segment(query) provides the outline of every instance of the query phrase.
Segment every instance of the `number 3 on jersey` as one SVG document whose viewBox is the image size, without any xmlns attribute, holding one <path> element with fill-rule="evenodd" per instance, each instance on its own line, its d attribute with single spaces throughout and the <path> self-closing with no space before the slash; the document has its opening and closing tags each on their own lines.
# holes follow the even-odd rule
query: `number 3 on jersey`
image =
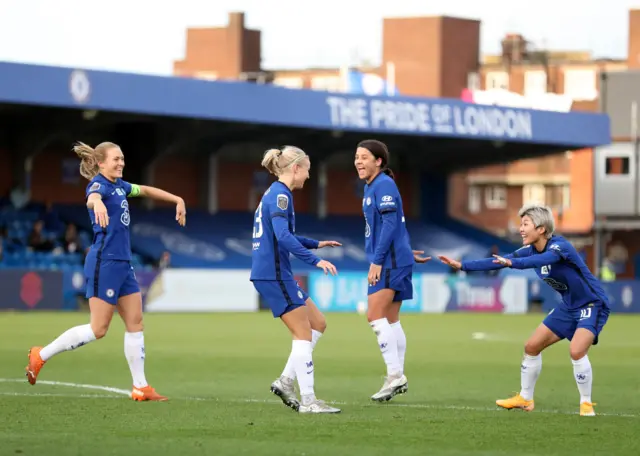
<svg viewBox="0 0 640 456">
<path fill-rule="evenodd" d="M 262 214 L 262 203 L 261 201 L 255 213 L 255 222 L 253 230 L 253 238 L 259 238 L 261 237 L 263 233 Z"/>
</svg>

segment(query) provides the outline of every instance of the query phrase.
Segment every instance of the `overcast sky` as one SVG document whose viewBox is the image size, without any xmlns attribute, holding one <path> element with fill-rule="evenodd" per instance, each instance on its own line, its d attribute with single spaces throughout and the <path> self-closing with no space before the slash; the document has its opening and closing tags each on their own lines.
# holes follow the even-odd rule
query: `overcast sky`
<svg viewBox="0 0 640 456">
<path fill-rule="evenodd" d="M 498 52 L 500 39 L 506 32 L 520 32 L 539 46 L 567 50 L 591 50 L 596 57 L 626 57 L 628 33 L 628 9 L 640 7 L 640 0 L 538 0 L 534 2 L 499 0 L 448 0 L 444 2 L 409 0 L 323 0 L 318 2 L 297 0 L 120 0 L 0 0 L 0 60 L 162 75 L 171 75 L 173 61 L 184 57 L 185 31 L 190 26 L 225 26 L 229 11 L 245 11 L 248 27 L 262 30 L 263 67 L 268 68 L 291 68 L 341 66 L 363 60 L 378 63 L 381 57 L 382 17 L 433 15 L 458 16 L 482 20 L 482 53 Z"/>
</svg>

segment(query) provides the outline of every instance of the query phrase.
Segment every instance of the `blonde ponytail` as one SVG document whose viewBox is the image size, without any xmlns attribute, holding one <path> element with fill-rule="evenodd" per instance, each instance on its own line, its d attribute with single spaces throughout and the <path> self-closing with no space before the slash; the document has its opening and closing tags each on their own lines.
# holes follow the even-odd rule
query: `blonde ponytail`
<svg viewBox="0 0 640 456">
<path fill-rule="evenodd" d="M 284 170 L 308 157 L 306 153 L 300 148 L 293 146 L 285 146 L 282 150 L 278 149 L 270 149 L 265 152 L 261 165 L 265 168 L 272 174 L 278 177 L 284 172 Z"/>
<path fill-rule="evenodd" d="M 106 157 L 106 152 L 112 148 L 119 148 L 119 146 L 110 142 L 104 142 L 99 144 L 95 149 L 82 142 L 78 142 L 73 146 L 73 150 L 81 160 L 80 165 L 80 174 L 88 180 L 93 179 L 100 172 L 99 163 L 104 162 Z"/>
<path fill-rule="evenodd" d="M 261 163 L 261 166 L 267 169 L 272 175 L 278 176 L 278 159 L 283 152 L 278 149 L 269 149 L 265 154 Z"/>
</svg>

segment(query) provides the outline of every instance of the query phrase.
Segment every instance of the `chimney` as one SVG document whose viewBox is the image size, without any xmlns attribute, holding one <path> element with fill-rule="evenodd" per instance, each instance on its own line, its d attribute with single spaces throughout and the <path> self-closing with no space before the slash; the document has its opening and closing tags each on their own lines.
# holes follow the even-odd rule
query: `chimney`
<svg viewBox="0 0 640 456">
<path fill-rule="evenodd" d="M 528 43 L 521 34 L 507 34 L 501 43 L 502 45 L 502 58 L 504 63 L 511 64 L 522 64 L 528 57 L 527 47 Z"/>
</svg>

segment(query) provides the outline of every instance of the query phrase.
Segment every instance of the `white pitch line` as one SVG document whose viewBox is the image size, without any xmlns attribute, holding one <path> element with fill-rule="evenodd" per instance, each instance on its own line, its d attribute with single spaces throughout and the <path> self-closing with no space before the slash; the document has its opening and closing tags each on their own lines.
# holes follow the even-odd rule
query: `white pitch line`
<svg viewBox="0 0 640 456">
<path fill-rule="evenodd" d="M 495 408 L 489 407 L 480 407 L 449 405 L 397 403 L 388 402 L 381 404 L 372 404 L 352 403 L 336 401 L 326 401 L 333 405 L 351 406 L 358 407 L 382 407 L 405 408 L 440 410 L 453 410 L 487 412 L 505 412 L 496 406 Z M 67 395 L 67 397 L 104 398 L 120 398 L 123 396 L 131 397 L 131 391 L 102 385 L 83 384 L 42 380 L 38 380 L 38 384 L 105 391 L 118 394 L 118 396 L 114 395 Z M 219 402 L 281 404 L 281 401 L 270 399 L 222 399 L 210 397 L 173 397 L 169 399 L 177 400 Z M 31 393 L 8 393 L 0 392 L 0 395 L 19 396 L 58 396 L 57 394 L 41 393 L 37 392 Z M 577 415 L 577 412 L 570 412 L 561 410 L 543 409 L 535 409 L 539 413 L 569 415 Z M 638 418 L 637 414 L 611 413 L 598 413 L 597 416 L 606 416 L 632 418 Z M 24 383 L 26 379 L 10 379 L 0 378 L 0 383 Z"/>
<path fill-rule="evenodd" d="M 332 405 L 343 405 L 361 407 L 389 407 L 442 410 L 456 410 L 467 411 L 490 412 L 497 412 L 504 413 L 506 411 L 497 407 L 479 407 L 448 405 L 422 404 L 418 404 L 390 402 L 378 404 L 374 403 L 365 404 L 359 403 L 351 403 L 336 401 L 326 401 Z M 243 400 L 230 400 L 221 402 L 241 402 L 258 403 L 281 404 L 280 400 L 254 399 L 247 399 Z M 535 409 L 539 413 L 571 415 L 578 415 L 578 412 L 570 412 L 561 410 L 543 409 Z M 632 414 L 610 413 L 597 413 L 598 416 L 610 416 L 630 418 L 636 418 L 639 416 Z M 187 398 L 185 399 L 208 400 L 201 398 Z"/>
<path fill-rule="evenodd" d="M 98 390 L 115 393 L 131 397 L 131 391 L 107 386 L 84 384 L 73 383 L 67 382 L 62 382 L 42 380 L 38 380 L 37 384 L 39 384 L 77 388 Z M 8 379 L 0 378 L 0 383 L 23 383 L 27 380 L 23 379 Z"/>
<path fill-rule="evenodd" d="M 117 395 L 90 394 L 74 394 L 52 393 L 46 393 L 36 392 L 32 393 L 18 392 L 4 392 L 0 391 L 0 396 L 23 397 L 52 397 L 75 398 L 99 398 L 113 399 L 115 398 L 120 399 L 123 397 L 121 395 L 115 396 Z"/>
</svg>

